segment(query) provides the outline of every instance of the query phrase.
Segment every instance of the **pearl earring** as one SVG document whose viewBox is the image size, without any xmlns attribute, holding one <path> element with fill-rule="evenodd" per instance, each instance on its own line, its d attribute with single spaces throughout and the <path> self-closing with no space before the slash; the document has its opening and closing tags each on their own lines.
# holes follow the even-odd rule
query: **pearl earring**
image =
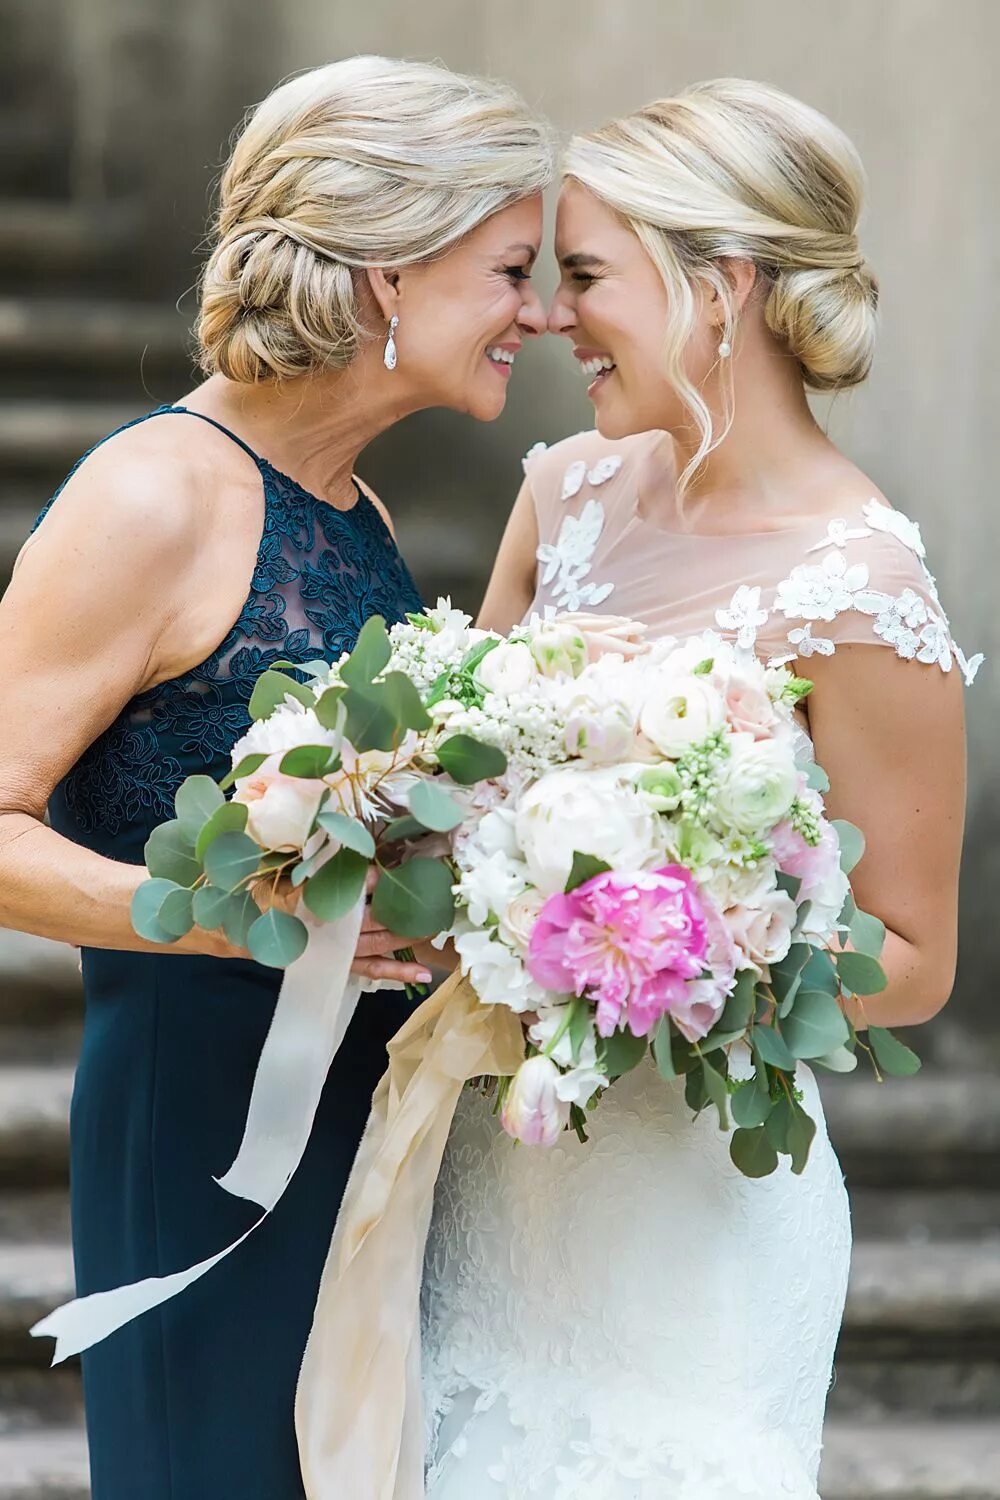
<svg viewBox="0 0 1000 1500">
<path fill-rule="evenodd" d="M 393 371 L 397 365 L 397 351 L 394 334 L 399 322 L 398 316 L 393 315 L 390 321 L 388 335 L 384 351 L 384 364 L 387 370 Z"/>
<path fill-rule="evenodd" d="M 719 345 L 718 354 L 721 359 L 727 359 L 731 357 L 732 353 L 732 345 L 728 339 L 724 339 Z"/>
</svg>

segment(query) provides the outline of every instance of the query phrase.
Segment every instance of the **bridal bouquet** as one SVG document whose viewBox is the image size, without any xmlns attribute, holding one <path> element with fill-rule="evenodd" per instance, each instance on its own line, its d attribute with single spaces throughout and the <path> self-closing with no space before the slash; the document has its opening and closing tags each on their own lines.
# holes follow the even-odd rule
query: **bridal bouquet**
<svg viewBox="0 0 1000 1500">
<path fill-rule="evenodd" d="M 552 1144 L 567 1126 L 585 1138 L 586 1115 L 606 1087 L 651 1054 L 665 1080 L 684 1075 L 687 1101 L 695 1112 L 714 1105 L 723 1129 L 734 1123 L 730 1155 L 747 1176 L 767 1175 L 784 1153 L 801 1173 L 815 1130 L 794 1079 L 800 1059 L 841 1073 L 854 1069 L 861 1050 L 885 1073 L 913 1073 L 920 1063 L 883 1027 L 859 1035 L 845 1014 L 844 1000 L 878 993 L 887 983 L 879 962 L 885 927 L 853 904 L 848 877 L 865 847 L 857 828 L 824 817 L 825 778 L 793 713 L 812 685 L 709 634 L 688 642 L 643 642 L 643 626 L 615 617 L 566 615 L 534 620 L 505 640 L 477 637 L 454 612 L 436 621 L 415 621 L 394 631 L 395 650 L 429 683 L 428 707 L 442 733 L 470 735 L 503 750 L 508 769 L 474 790 L 467 818 L 451 836 L 457 910 L 448 933 L 482 1002 L 507 1006 L 527 1018 L 526 1060 L 513 1078 L 498 1080 L 496 1095 L 504 1129 L 525 1143 Z"/>
</svg>

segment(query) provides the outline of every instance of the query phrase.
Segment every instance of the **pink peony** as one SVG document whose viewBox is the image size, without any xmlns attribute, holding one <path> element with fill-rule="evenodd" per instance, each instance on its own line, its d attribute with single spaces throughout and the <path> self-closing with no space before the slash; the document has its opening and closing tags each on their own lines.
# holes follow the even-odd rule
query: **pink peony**
<svg viewBox="0 0 1000 1500">
<path fill-rule="evenodd" d="M 833 878 L 840 867 L 840 850 L 836 832 L 831 825 L 824 820 L 821 825 L 821 838 L 818 845 L 812 846 L 786 821 L 776 826 L 769 837 L 777 867 L 784 873 L 799 878 L 802 883 L 797 898 L 797 902 L 809 899 Z"/>
<path fill-rule="evenodd" d="M 676 864 L 652 871 L 602 873 L 569 892 L 550 895 L 540 913 L 531 937 L 526 964 L 536 982 L 559 993 L 587 994 L 597 1002 L 597 1030 L 605 1038 L 624 1025 L 637 1036 L 647 1036 L 662 1016 L 676 1006 L 684 1010 L 686 983 L 702 974 L 708 943 L 708 917 L 690 871 Z"/>
</svg>

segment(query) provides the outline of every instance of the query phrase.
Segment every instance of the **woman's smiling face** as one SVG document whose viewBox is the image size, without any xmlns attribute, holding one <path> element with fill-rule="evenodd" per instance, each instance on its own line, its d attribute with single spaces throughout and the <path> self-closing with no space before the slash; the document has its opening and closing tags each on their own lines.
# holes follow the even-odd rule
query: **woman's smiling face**
<svg viewBox="0 0 1000 1500">
<path fill-rule="evenodd" d="M 666 375 L 663 345 L 671 309 L 662 277 L 633 231 L 616 213 L 582 185 L 569 178 L 561 191 L 556 226 L 556 254 L 562 278 L 549 312 L 548 331 L 570 338 L 582 372 L 590 379 L 588 394 L 595 406 L 598 430 L 606 437 L 617 438 L 652 429 L 674 430 L 689 423 L 690 415 Z M 684 357 L 692 378 L 698 382 L 716 357 L 708 329 L 700 329 Z"/>
</svg>

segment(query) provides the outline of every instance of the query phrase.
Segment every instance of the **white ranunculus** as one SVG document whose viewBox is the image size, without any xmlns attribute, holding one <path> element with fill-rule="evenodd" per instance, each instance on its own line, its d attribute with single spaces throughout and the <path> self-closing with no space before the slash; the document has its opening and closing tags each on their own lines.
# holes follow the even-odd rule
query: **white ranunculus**
<svg viewBox="0 0 1000 1500">
<path fill-rule="evenodd" d="M 671 758 L 678 757 L 705 740 L 723 725 L 725 718 L 724 702 L 718 690 L 702 676 L 676 676 L 667 672 L 655 674 L 649 686 L 640 718 L 640 728 L 662 754 Z"/>
<path fill-rule="evenodd" d="M 539 914 L 547 898 L 539 891 L 529 888 L 520 891 L 499 914 L 499 923 L 500 931 L 504 938 L 523 953 L 527 952 L 533 930 Z"/>
<path fill-rule="evenodd" d="M 651 766 L 640 772 L 636 782 L 637 788 L 654 810 L 658 812 L 674 812 L 680 804 L 682 785 L 679 775 L 673 766 L 668 763 Z"/>
<path fill-rule="evenodd" d="M 530 649 L 535 662 L 543 676 L 550 678 L 561 676 L 576 677 L 587 663 L 588 657 L 587 644 L 582 634 L 570 626 L 554 621 L 543 625 L 533 633 L 530 643 Z"/>
<path fill-rule="evenodd" d="M 632 786 L 623 784 L 617 772 L 606 768 L 595 770 L 571 767 L 550 772 L 540 778 L 522 797 L 517 814 L 517 836 L 533 882 L 545 895 L 563 891 L 571 869 L 574 851 L 592 855 L 619 869 L 639 870 L 662 856 L 663 847 L 657 817 Z"/>
<path fill-rule="evenodd" d="M 634 718 L 626 703 L 608 694 L 604 684 L 594 678 L 566 697 L 563 707 L 565 718 L 565 744 L 567 752 L 595 765 L 618 763 L 632 752 L 635 738 Z"/>
<path fill-rule="evenodd" d="M 716 802 L 720 817 L 729 825 L 745 834 L 762 834 L 770 830 L 788 814 L 799 788 L 799 776 L 789 743 L 774 740 L 754 741 L 749 735 L 733 736 L 731 756 L 722 768 Z"/>
<path fill-rule="evenodd" d="M 538 670 L 530 649 L 524 642 L 503 642 L 488 652 L 476 668 L 475 675 L 480 685 L 488 691 L 508 696 L 523 690 L 537 678 Z"/>
<path fill-rule="evenodd" d="M 265 850 L 301 851 L 309 837 L 325 788 L 323 781 L 285 775 L 277 769 L 283 756 L 283 751 L 270 756 L 255 772 L 239 780 L 232 801 L 247 807 L 246 833 Z"/>
<path fill-rule="evenodd" d="M 343 735 L 338 731 L 324 728 L 313 710 L 291 697 L 287 697 L 267 718 L 256 721 L 234 746 L 232 752 L 232 762 L 234 766 L 249 755 L 282 753 L 306 745 L 328 745 L 333 751 L 340 747 Z"/>
</svg>

